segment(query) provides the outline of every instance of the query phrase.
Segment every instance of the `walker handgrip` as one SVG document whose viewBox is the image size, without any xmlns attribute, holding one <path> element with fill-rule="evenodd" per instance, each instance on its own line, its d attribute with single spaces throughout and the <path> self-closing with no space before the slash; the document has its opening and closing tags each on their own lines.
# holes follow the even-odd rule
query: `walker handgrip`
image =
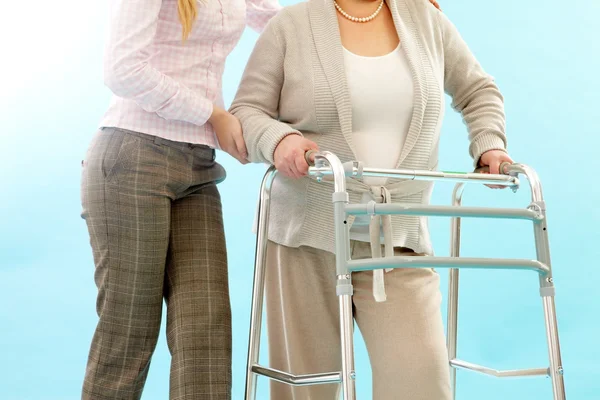
<svg viewBox="0 0 600 400">
<path fill-rule="evenodd" d="M 350 161 L 342 164 L 343 169 L 346 177 L 360 178 L 363 174 L 363 166 L 361 162 Z M 312 149 L 305 151 L 304 156 L 305 160 L 311 168 L 316 166 L 315 162 L 310 160 L 312 155 L 319 153 L 319 151 Z"/>
<path fill-rule="evenodd" d="M 309 166 L 314 167 L 315 165 L 314 161 L 311 160 L 311 156 L 315 153 L 317 153 L 317 151 L 312 149 L 305 151 L 304 156 L 305 160 Z"/>
<path fill-rule="evenodd" d="M 513 164 L 505 161 L 500 164 L 499 170 L 499 174 L 502 175 L 509 175 L 509 170 L 508 168 Z M 483 167 L 479 167 L 474 170 L 475 173 L 488 173 L 489 171 L 489 166 L 485 166 Z"/>
</svg>

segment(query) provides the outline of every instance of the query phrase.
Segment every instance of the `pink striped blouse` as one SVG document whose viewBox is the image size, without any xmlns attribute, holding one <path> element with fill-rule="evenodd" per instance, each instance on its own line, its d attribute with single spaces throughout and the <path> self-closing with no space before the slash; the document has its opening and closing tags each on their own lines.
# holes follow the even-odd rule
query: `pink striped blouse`
<svg viewBox="0 0 600 400">
<path fill-rule="evenodd" d="M 226 59 L 238 42 L 247 23 L 255 31 L 261 31 L 267 23 L 281 8 L 276 0 L 208 0 L 206 5 L 198 0 L 198 17 L 187 41 L 182 42 L 182 28 L 177 15 L 177 0 L 111 0 L 111 12 L 109 38 L 104 63 L 105 83 L 114 94 L 110 106 L 101 123 L 101 127 L 115 127 L 158 136 L 169 140 L 207 145 L 218 149 L 218 143 L 211 125 L 207 121 L 212 112 L 214 103 L 224 108 L 222 96 L 222 76 Z"/>
</svg>

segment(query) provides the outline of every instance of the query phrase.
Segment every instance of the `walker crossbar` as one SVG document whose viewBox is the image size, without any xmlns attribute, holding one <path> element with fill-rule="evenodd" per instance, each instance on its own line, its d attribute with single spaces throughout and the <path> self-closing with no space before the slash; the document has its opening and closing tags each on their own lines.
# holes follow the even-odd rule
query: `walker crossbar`
<svg viewBox="0 0 600 400">
<path fill-rule="evenodd" d="M 550 271 L 548 267 L 538 261 L 533 260 L 509 259 L 466 258 L 441 257 L 398 256 L 381 258 L 353 260 L 347 262 L 349 272 L 355 272 L 379 269 L 414 268 L 434 268 L 475 269 L 527 270 L 536 272 L 542 276 L 546 276 Z"/>
<path fill-rule="evenodd" d="M 315 165 L 309 169 L 309 175 L 319 181 L 333 177 L 334 191 L 333 196 L 335 244 L 337 277 L 336 290 L 339 299 L 342 371 L 297 375 L 258 365 L 262 318 L 271 185 L 277 173 L 273 166 L 268 170 L 262 182 L 258 213 L 258 231 L 256 248 L 245 400 L 256 399 L 257 376 L 261 375 L 276 381 L 295 386 L 331 383 L 340 383 L 344 400 L 356 400 L 353 344 L 352 272 L 393 268 L 449 268 L 447 342 L 453 397 L 456 397 L 456 369 L 465 369 L 496 377 L 549 376 L 552 384 L 553 400 L 566 400 L 554 300 L 555 291 L 551 267 L 547 228 L 546 209 L 540 182 L 534 170 L 523 164 L 501 164 L 499 175 L 488 174 L 365 168 L 358 162 L 342 163 L 334 154 L 327 152 L 315 153 Z M 534 271 L 538 274 L 545 320 L 549 360 L 549 368 L 526 369 L 501 371 L 457 359 L 458 295 L 459 269 L 496 269 Z M 401 256 L 359 260 L 351 260 L 349 230 L 346 218 L 350 215 L 395 215 L 443 216 L 451 217 L 451 236 L 450 257 L 431 257 Z M 460 230 L 462 217 L 529 220 L 533 224 L 537 260 L 475 258 L 460 257 Z M 452 206 L 401 204 L 350 204 L 346 186 L 346 178 L 359 178 L 369 176 L 398 179 L 459 182 L 454 188 Z M 524 175 L 530 184 L 532 201 L 526 209 L 462 207 L 462 197 L 465 182 L 511 187 L 515 192 L 519 187 L 519 175 Z"/>
<path fill-rule="evenodd" d="M 502 185 L 516 188 L 520 185 L 517 177 L 508 175 L 493 175 L 477 173 L 470 173 L 438 171 L 426 171 L 403 169 L 393 170 L 387 169 L 363 168 L 360 163 L 353 162 L 343 164 L 346 176 L 355 178 L 366 177 L 374 177 L 396 179 L 438 181 Z M 330 167 L 320 166 L 310 167 L 309 175 L 317 178 L 330 176 L 334 174 Z"/>
<path fill-rule="evenodd" d="M 403 204 L 397 203 L 395 204 L 350 204 L 345 206 L 346 213 L 349 215 L 363 215 L 367 214 L 380 215 L 405 215 L 428 216 L 465 217 L 490 218 L 517 219 L 537 221 L 543 219 L 543 216 L 535 210 L 521 209 L 474 207 L 441 206 L 437 205 L 425 205 Z"/>
<path fill-rule="evenodd" d="M 252 366 L 252 371 L 257 374 L 264 376 L 276 381 L 294 386 L 303 386 L 319 384 L 341 383 L 341 372 L 322 373 L 299 375 L 295 375 L 270 368 L 264 367 L 256 364 Z"/>
<path fill-rule="evenodd" d="M 542 376 L 550 376 L 549 368 L 524 369 L 514 370 L 497 370 L 460 360 L 455 359 L 450 361 L 450 365 L 457 369 L 462 369 L 474 371 L 482 374 L 500 378 L 519 377 Z"/>
</svg>

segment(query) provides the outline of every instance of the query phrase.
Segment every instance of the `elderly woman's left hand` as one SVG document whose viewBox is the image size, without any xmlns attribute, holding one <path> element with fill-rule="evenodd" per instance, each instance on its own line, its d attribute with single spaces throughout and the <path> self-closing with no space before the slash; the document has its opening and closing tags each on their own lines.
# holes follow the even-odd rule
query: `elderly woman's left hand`
<svg viewBox="0 0 600 400">
<path fill-rule="evenodd" d="M 479 163 L 481 167 L 489 167 L 489 174 L 498 174 L 500 173 L 499 169 L 501 164 L 504 162 L 514 163 L 510 156 L 505 151 L 499 150 L 491 150 L 482 154 Z M 491 185 L 487 185 L 488 187 L 496 189 L 499 188 L 504 188 L 507 186 Z"/>
</svg>

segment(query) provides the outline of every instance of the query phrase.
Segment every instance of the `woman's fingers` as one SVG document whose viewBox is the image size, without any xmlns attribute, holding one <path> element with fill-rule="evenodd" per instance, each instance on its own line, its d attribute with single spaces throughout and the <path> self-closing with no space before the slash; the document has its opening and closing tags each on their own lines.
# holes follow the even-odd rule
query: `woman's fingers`
<svg viewBox="0 0 600 400">
<path fill-rule="evenodd" d="M 488 166 L 489 168 L 489 173 L 494 175 L 499 174 L 499 170 L 500 160 L 497 158 L 496 158 L 492 160 Z"/>
<path fill-rule="evenodd" d="M 247 159 L 248 155 L 246 146 L 241 130 L 238 133 L 234 134 L 233 138 L 234 140 L 236 150 L 238 155 L 237 159 L 244 164 L 248 162 Z"/>
<path fill-rule="evenodd" d="M 295 165 L 296 169 L 301 176 L 306 176 L 308 172 L 309 165 L 306 161 L 305 154 L 304 152 L 300 152 L 302 153 L 296 155 L 295 160 Z"/>
</svg>

